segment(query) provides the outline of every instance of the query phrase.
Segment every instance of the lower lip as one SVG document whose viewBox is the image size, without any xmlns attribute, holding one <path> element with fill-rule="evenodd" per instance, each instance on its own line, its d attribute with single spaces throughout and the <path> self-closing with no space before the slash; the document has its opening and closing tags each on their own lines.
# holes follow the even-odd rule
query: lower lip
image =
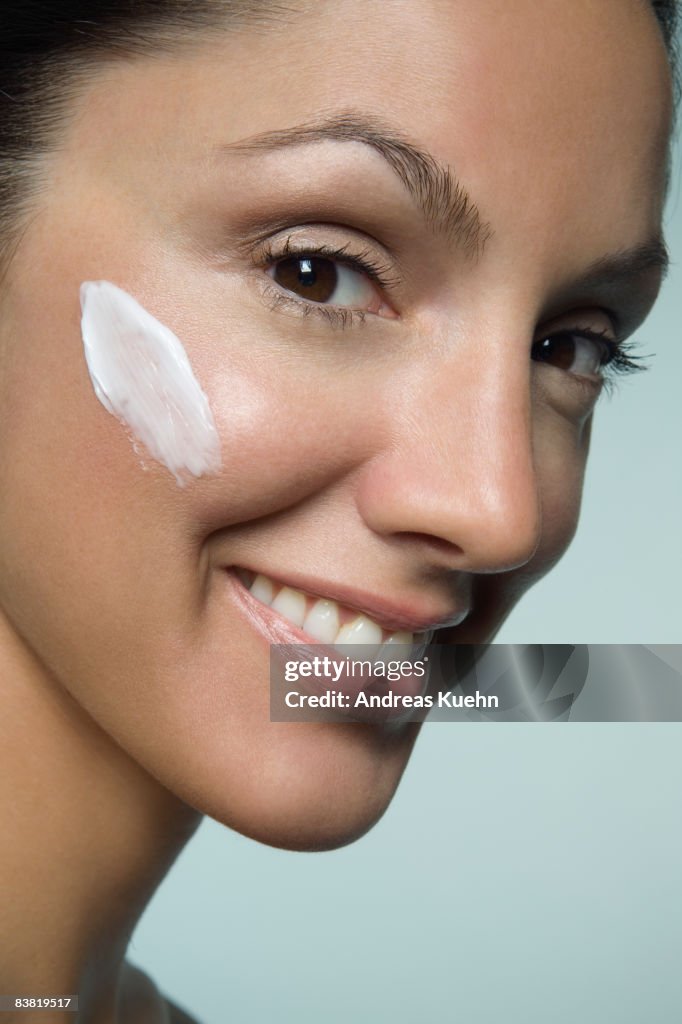
<svg viewBox="0 0 682 1024">
<path fill-rule="evenodd" d="M 397 707 L 354 707 L 359 693 L 382 695 L 389 691 L 401 700 L 405 697 L 418 697 L 426 692 L 429 676 L 420 677 L 410 674 L 400 674 L 399 678 L 389 683 L 381 678 L 353 675 L 343 672 L 337 681 L 316 676 L 301 678 L 295 683 L 284 682 L 283 665 L 285 660 L 297 661 L 329 658 L 337 663 L 345 657 L 342 650 L 316 640 L 253 596 L 233 571 L 227 570 L 225 574 L 231 586 L 232 596 L 252 627 L 260 634 L 269 645 L 276 645 L 278 650 L 271 653 L 272 686 L 283 691 L 296 689 L 300 694 L 322 696 L 330 690 L 340 696 L 342 706 L 313 709 L 307 706 L 301 712 L 286 708 L 288 721 L 343 721 L 382 722 L 389 721 L 393 724 L 413 714 L 401 704 Z M 345 645 L 350 649 L 361 650 L 361 645 Z M 281 662 L 283 672 L 274 674 Z M 407 660 L 396 656 L 396 661 Z"/>
</svg>

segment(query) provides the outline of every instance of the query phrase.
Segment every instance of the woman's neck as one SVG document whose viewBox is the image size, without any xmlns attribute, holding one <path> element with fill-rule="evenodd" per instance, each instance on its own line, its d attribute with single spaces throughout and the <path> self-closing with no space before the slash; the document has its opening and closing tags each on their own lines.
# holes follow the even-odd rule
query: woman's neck
<svg viewBox="0 0 682 1024">
<path fill-rule="evenodd" d="M 3 890 L 3 911 L 0 923 L 0 990 L 6 994 L 79 995 L 79 1020 L 86 1024 L 118 1024 L 117 1005 L 122 1000 L 127 978 L 123 961 L 129 938 L 152 894 L 199 823 L 201 816 L 162 787 L 104 733 L 24 644 L 0 614 L 0 806 L 2 813 L 0 868 Z"/>
</svg>

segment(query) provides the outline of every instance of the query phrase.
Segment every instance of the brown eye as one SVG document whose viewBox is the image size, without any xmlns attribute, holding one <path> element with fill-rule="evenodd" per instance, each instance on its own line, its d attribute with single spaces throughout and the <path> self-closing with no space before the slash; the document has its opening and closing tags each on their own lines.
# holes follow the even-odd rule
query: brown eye
<svg viewBox="0 0 682 1024">
<path fill-rule="evenodd" d="M 267 272 L 280 288 L 311 304 L 328 305 L 377 313 L 384 311 L 384 303 L 376 288 L 371 270 L 355 269 L 342 260 L 330 258 L 325 255 L 316 255 L 312 252 L 286 256 L 273 262 Z"/>
<path fill-rule="evenodd" d="M 274 268 L 273 278 L 281 287 L 313 302 L 328 302 L 336 290 L 338 282 L 338 274 L 336 266 L 331 260 L 313 257 L 296 257 L 280 260 Z"/>
<path fill-rule="evenodd" d="M 581 376 L 599 377 L 601 368 L 609 362 L 613 355 L 612 346 L 607 339 L 584 332 L 563 331 L 537 341 L 532 347 L 531 358 L 536 361 L 547 363 L 559 369 Z"/>
</svg>

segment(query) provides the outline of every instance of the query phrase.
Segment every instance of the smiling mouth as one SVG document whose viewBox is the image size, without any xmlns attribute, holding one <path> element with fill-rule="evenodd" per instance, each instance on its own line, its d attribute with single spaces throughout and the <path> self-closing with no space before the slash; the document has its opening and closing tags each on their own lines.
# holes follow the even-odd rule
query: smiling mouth
<svg viewBox="0 0 682 1024">
<path fill-rule="evenodd" d="M 365 613 L 336 601 L 306 592 L 281 583 L 263 575 L 237 568 L 234 573 L 253 598 L 277 613 L 291 625 L 316 641 L 328 645 L 362 645 L 367 657 L 376 657 L 382 649 L 388 654 L 393 646 L 415 646 L 423 649 L 432 641 L 436 627 L 418 632 L 403 630 L 391 630 Z"/>
</svg>

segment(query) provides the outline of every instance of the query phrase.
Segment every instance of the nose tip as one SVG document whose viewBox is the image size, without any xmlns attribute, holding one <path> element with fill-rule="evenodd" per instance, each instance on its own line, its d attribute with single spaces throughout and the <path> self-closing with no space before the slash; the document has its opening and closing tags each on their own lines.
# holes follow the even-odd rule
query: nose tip
<svg viewBox="0 0 682 1024">
<path fill-rule="evenodd" d="M 539 496 L 534 471 L 529 467 L 508 467 L 505 474 L 499 472 L 495 479 L 496 486 L 487 494 L 473 499 L 471 504 L 463 506 L 455 519 L 447 527 L 458 537 L 464 560 L 471 571 L 486 573 L 510 571 L 521 567 L 529 562 L 538 549 L 541 533 L 541 522 Z"/>
<path fill-rule="evenodd" d="M 413 407 L 406 416 L 394 414 L 402 430 L 394 435 L 391 444 L 366 469 L 358 496 L 360 513 L 372 531 L 420 546 L 421 555 L 433 566 L 479 573 L 498 573 L 520 568 L 532 558 L 540 543 L 542 520 L 540 494 L 532 444 L 530 397 L 526 383 L 519 380 L 516 392 L 501 388 L 486 397 L 472 388 L 468 394 L 460 394 L 457 403 L 421 403 L 420 416 Z"/>
<path fill-rule="evenodd" d="M 375 532 L 408 542 L 417 547 L 432 566 L 481 573 L 495 573 L 517 569 L 530 561 L 538 547 L 541 535 L 539 502 L 535 482 L 516 474 L 512 480 L 498 483 L 495 493 L 481 494 L 481 488 L 458 487 L 457 473 L 427 489 L 424 485 L 414 486 L 405 471 L 385 475 L 365 491 L 361 511 L 364 519 Z"/>
</svg>

